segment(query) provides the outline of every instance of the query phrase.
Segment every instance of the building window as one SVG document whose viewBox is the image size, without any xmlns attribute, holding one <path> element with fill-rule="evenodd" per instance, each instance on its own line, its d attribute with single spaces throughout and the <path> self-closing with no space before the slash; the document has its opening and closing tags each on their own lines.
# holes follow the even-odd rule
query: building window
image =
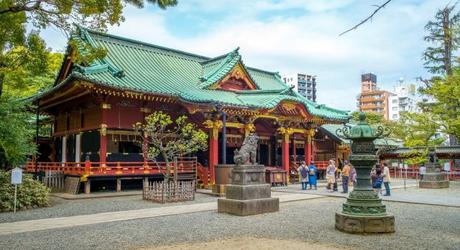
<svg viewBox="0 0 460 250">
<path fill-rule="evenodd" d="M 397 110 L 397 107 L 392 107 L 392 110 L 395 111 Z"/>
</svg>

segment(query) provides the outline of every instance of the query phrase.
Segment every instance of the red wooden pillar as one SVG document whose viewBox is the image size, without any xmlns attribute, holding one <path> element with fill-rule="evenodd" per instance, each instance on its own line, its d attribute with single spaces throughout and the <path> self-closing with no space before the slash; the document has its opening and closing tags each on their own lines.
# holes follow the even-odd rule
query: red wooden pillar
<svg viewBox="0 0 460 250">
<path fill-rule="evenodd" d="M 287 172 L 286 177 L 287 175 L 287 182 L 289 182 L 290 169 L 289 154 L 289 137 L 291 133 L 292 135 L 292 129 L 288 128 L 284 128 L 282 127 L 278 129 L 278 132 L 282 135 L 281 149 L 282 147 L 282 168 Z"/>
<path fill-rule="evenodd" d="M 309 165 L 311 164 L 312 158 L 312 147 L 313 149 L 312 142 L 312 138 L 314 135 L 314 131 L 313 129 L 308 129 L 305 135 L 306 137 L 305 154 L 306 164 Z"/>
<path fill-rule="evenodd" d="M 293 158 L 294 162 L 297 162 L 296 147 L 295 141 L 295 137 L 293 135 L 292 140 L 292 150 Z"/>
<path fill-rule="evenodd" d="M 104 165 L 105 165 L 107 152 L 107 110 L 111 108 L 110 104 L 104 103 L 102 103 L 101 108 L 101 119 L 100 138 L 100 158 L 99 162 L 100 162 Z"/>
<path fill-rule="evenodd" d="M 214 121 L 208 120 L 204 123 L 206 127 L 210 129 L 209 134 L 209 150 L 208 148 L 209 156 L 208 165 L 210 173 L 211 185 L 215 184 L 215 168 L 218 163 L 218 134 L 219 128 L 223 127 L 222 126 L 222 122 L 220 121 Z"/>
</svg>

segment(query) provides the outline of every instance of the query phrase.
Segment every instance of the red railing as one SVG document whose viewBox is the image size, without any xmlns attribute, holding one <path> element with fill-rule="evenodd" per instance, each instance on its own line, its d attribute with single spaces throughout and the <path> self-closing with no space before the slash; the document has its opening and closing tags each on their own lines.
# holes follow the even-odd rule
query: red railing
<svg viewBox="0 0 460 250">
<path fill-rule="evenodd" d="M 208 168 L 204 167 L 199 163 L 197 163 L 197 179 L 201 180 L 204 186 L 207 187 L 209 183 L 209 173 Z"/>
<path fill-rule="evenodd" d="M 36 166 L 34 162 L 28 162 L 26 166 L 26 171 L 32 173 L 36 171 L 62 171 L 65 175 L 86 176 L 106 176 L 129 175 L 167 174 L 167 166 L 165 162 L 92 162 L 86 161 L 88 162 L 67 162 L 63 163 L 59 162 L 39 162 Z M 196 173 L 197 167 L 196 160 L 187 159 L 185 160 L 178 160 L 170 163 L 170 174 L 174 175 L 176 170 L 178 174 L 185 173 Z M 173 167 L 177 164 L 177 170 Z"/>
</svg>

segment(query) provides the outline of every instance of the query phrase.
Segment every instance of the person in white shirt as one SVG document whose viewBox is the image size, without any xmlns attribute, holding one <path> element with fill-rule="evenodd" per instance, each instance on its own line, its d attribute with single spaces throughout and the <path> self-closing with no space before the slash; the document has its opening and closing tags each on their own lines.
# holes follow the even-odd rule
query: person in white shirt
<svg viewBox="0 0 460 250">
<path fill-rule="evenodd" d="M 386 192 L 384 196 L 390 196 L 390 179 L 391 179 L 390 175 L 390 171 L 388 166 L 385 162 L 384 164 L 383 175 L 383 181 Z"/>
<path fill-rule="evenodd" d="M 426 168 L 425 165 L 423 165 L 419 167 L 419 171 L 420 179 L 423 180 L 423 177 L 426 172 Z"/>
</svg>

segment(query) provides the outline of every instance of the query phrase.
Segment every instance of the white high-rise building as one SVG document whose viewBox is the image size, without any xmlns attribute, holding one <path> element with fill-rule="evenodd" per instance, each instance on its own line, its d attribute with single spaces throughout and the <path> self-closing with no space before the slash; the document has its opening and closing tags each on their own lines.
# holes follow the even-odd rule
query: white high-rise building
<svg viewBox="0 0 460 250">
<path fill-rule="evenodd" d="M 287 76 L 283 76 L 282 78 L 285 83 L 290 86 L 293 86 L 295 91 L 299 93 L 301 95 L 314 102 L 316 102 L 316 76 L 315 76 L 299 73 L 296 74 Z"/>
<path fill-rule="evenodd" d="M 401 79 L 399 86 L 396 86 L 393 92 L 395 94 L 389 97 L 389 120 L 400 120 L 400 112 L 419 112 L 421 111 L 417 103 L 422 100 L 420 98 L 417 94 L 416 84 L 404 84 Z"/>
</svg>

